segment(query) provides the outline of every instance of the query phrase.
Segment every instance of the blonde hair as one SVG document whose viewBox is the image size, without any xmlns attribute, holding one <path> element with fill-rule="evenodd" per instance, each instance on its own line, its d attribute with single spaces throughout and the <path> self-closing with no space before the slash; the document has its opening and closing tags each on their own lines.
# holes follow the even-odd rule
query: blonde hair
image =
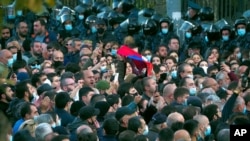
<svg viewBox="0 0 250 141">
<path fill-rule="evenodd" d="M 35 119 L 31 119 L 24 121 L 20 126 L 18 130 L 18 131 L 23 130 L 28 130 L 33 137 L 35 136 L 35 130 L 37 126 L 37 125 L 34 120 Z"/>
</svg>

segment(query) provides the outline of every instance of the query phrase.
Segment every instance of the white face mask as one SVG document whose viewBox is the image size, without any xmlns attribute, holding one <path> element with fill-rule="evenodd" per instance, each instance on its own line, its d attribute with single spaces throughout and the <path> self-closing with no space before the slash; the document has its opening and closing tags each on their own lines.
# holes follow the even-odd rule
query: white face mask
<svg viewBox="0 0 250 141">
<path fill-rule="evenodd" d="M 50 85 L 51 87 L 51 81 L 48 79 L 46 79 L 43 83 L 43 84 L 47 84 L 46 83 Z"/>
<path fill-rule="evenodd" d="M 192 79 L 194 78 L 192 74 L 189 74 L 186 76 Z"/>
<path fill-rule="evenodd" d="M 203 69 L 206 74 L 207 74 L 207 70 L 208 68 L 209 67 L 205 66 L 200 67 Z"/>
<path fill-rule="evenodd" d="M 59 119 L 56 124 L 57 126 L 61 126 L 61 119 Z"/>
</svg>

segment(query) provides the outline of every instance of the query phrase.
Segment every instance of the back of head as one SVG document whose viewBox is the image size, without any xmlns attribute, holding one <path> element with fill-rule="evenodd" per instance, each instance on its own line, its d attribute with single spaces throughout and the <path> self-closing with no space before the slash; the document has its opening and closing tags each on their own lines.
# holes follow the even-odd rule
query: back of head
<svg viewBox="0 0 250 141">
<path fill-rule="evenodd" d="M 35 138 L 31 136 L 30 132 L 27 130 L 22 130 L 18 131 L 15 135 L 14 134 L 13 141 L 36 141 L 36 139 Z"/>
<path fill-rule="evenodd" d="M 106 119 L 103 124 L 103 129 L 105 130 L 105 134 L 108 135 L 116 135 L 119 129 L 119 122 L 115 119 L 109 118 L 111 119 Z"/>
<path fill-rule="evenodd" d="M 174 131 L 170 128 L 163 128 L 159 133 L 158 137 L 159 141 L 174 141 Z"/>
<path fill-rule="evenodd" d="M 53 121 L 53 119 L 51 115 L 49 114 L 43 114 L 39 115 L 36 119 L 35 117 L 35 122 L 38 124 L 42 123 L 46 123 L 51 124 Z"/>
<path fill-rule="evenodd" d="M 136 134 L 134 131 L 128 130 L 124 130 L 126 131 L 121 132 L 118 137 L 118 140 L 121 141 L 134 141 L 134 136 L 135 138 Z"/>
<path fill-rule="evenodd" d="M 177 131 L 174 133 L 174 140 L 177 141 L 182 141 L 183 140 L 184 141 L 191 140 L 191 138 L 189 134 L 186 130 L 182 129 Z"/>
<path fill-rule="evenodd" d="M 53 131 L 50 124 L 46 123 L 42 123 L 38 125 L 35 130 L 35 136 L 37 140 L 38 141 L 44 141 L 45 137 L 49 134 L 54 132 Z"/>
<path fill-rule="evenodd" d="M 184 118 L 183 115 L 177 112 L 173 112 L 175 113 L 171 113 L 167 118 L 167 122 L 166 120 L 167 124 L 168 125 L 166 126 L 171 127 L 173 123 L 178 122 L 184 122 Z"/>
<path fill-rule="evenodd" d="M 221 130 L 220 130 L 217 136 L 217 141 L 230 141 L 230 130 L 228 129 L 223 129 Z"/>
</svg>

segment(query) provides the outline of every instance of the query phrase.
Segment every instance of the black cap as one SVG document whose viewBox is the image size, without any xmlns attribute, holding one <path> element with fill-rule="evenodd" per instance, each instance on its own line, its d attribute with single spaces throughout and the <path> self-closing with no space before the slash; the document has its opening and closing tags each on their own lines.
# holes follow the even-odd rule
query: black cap
<svg viewBox="0 0 250 141">
<path fill-rule="evenodd" d="M 135 111 L 131 109 L 128 107 L 120 107 L 122 108 L 118 108 L 118 110 L 116 112 L 115 116 L 118 121 L 123 117 L 126 115 L 130 115 L 134 113 Z"/>
<path fill-rule="evenodd" d="M 167 116 L 165 114 L 161 113 L 157 112 L 159 113 L 154 114 L 152 118 L 152 123 L 155 124 L 160 124 L 166 122 Z"/>
<path fill-rule="evenodd" d="M 79 115 L 82 120 L 85 120 L 91 117 L 96 116 L 100 113 L 99 109 L 97 109 L 92 106 L 85 106 L 81 108 L 79 112 Z"/>
<path fill-rule="evenodd" d="M 193 9 L 196 10 L 200 10 L 201 8 L 201 6 L 194 2 L 190 0 L 188 2 L 188 7 Z"/>
<path fill-rule="evenodd" d="M 44 84 L 43 84 L 37 88 L 37 94 L 40 95 L 45 92 L 48 91 L 53 90 L 53 87 L 46 83 Z"/>
</svg>

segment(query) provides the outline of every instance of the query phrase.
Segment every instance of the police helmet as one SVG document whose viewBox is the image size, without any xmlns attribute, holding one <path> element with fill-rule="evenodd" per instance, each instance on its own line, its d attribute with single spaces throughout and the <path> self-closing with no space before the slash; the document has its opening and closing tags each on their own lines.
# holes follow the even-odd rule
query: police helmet
<svg viewBox="0 0 250 141">
<path fill-rule="evenodd" d="M 109 12 L 109 13 L 107 17 L 108 17 L 109 24 L 112 26 L 115 24 L 119 24 L 125 20 L 125 16 L 124 15 L 119 13 L 116 11 L 113 11 Z"/>
<path fill-rule="evenodd" d="M 142 26 L 143 34 L 146 35 L 152 35 L 156 33 L 157 31 L 157 25 L 155 21 L 151 19 L 147 19 L 143 25 Z"/>
<path fill-rule="evenodd" d="M 90 15 L 86 18 L 85 23 L 88 27 L 89 26 L 92 24 L 95 24 L 97 19 L 98 19 L 97 16 L 93 15 Z"/>
<path fill-rule="evenodd" d="M 145 8 L 141 10 L 138 12 L 139 17 L 140 16 L 142 16 L 150 18 L 155 14 L 156 14 L 156 11 L 154 9 L 150 8 Z"/>
<path fill-rule="evenodd" d="M 173 27 L 174 29 L 172 19 L 168 17 L 164 17 L 162 18 L 161 18 L 159 22 L 159 26 L 161 26 L 161 24 L 165 22 L 168 23 L 168 27 L 170 27 L 168 29 L 170 30 L 168 31 L 173 31 Z"/>
<path fill-rule="evenodd" d="M 205 7 L 201 8 L 199 12 L 199 16 L 201 21 L 213 21 L 214 19 L 214 12 L 212 8 L 210 7 Z"/>
<path fill-rule="evenodd" d="M 131 34 L 137 33 L 140 29 L 140 25 L 139 25 L 137 20 L 135 19 L 130 19 L 128 20 L 128 24 L 127 28 L 128 34 L 133 35 Z"/>
<path fill-rule="evenodd" d="M 118 7 L 119 8 L 121 8 L 123 13 L 125 13 L 129 11 L 133 8 L 134 8 L 134 1 L 132 0 L 123 0 L 119 2 Z"/>
<path fill-rule="evenodd" d="M 237 28 L 237 26 L 241 24 L 246 25 L 247 25 L 247 20 L 243 17 L 236 19 L 234 24 L 235 28 L 236 30 Z"/>
</svg>

